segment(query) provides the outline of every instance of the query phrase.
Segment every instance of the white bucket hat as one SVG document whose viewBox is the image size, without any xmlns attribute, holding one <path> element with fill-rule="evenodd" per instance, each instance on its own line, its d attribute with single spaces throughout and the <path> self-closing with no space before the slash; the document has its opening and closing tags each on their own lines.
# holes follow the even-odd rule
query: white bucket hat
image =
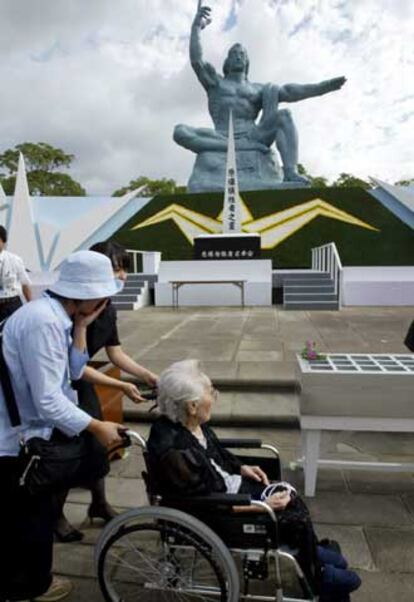
<svg viewBox="0 0 414 602">
<path fill-rule="evenodd" d="M 114 278 L 112 265 L 110 259 L 101 253 L 86 250 L 73 253 L 61 264 L 59 276 L 55 283 L 47 287 L 50 291 L 65 298 L 82 300 L 106 298 L 116 294 L 123 288 L 123 282 Z"/>
</svg>

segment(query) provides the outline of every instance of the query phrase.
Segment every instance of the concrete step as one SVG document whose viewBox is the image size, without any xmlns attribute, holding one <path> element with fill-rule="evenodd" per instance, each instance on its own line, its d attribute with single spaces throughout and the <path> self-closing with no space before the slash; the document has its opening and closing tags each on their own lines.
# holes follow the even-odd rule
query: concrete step
<svg viewBox="0 0 414 602">
<path fill-rule="evenodd" d="M 127 282 L 135 282 L 139 281 L 144 282 L 145 280 L 145 279 L 142 274 L 128 274 L 127 277 Z"/>
<path fill-rule="evenodd" d="M 309 292 L 307 293 L 287 292 L 285 289 L 284 296 L 284 303 L 307 302 L 319 302 L 323 303 L 330 302 L 337 303 L 338 299 L 337 295 L 334 293 L 323 293 L 317 292 L 313 293 Z"/>
<path fill-rule="evenodd" d="M 214 385 L 220 390 L 219 398 L 214 408 L 211 423 L 218 426 L 222 425 L 258 427 L 262 426 L 298 427 L 299 421 L 299 410 L 296 383 L 291 383 L 289 387 L 276 385 L 261 387 L 257 385 L 246 387 L 246 383 L 239 383 L 243 390 L 235 383 L 235 387 L 219 385 L 215 380 Z M 147 423 L 154 421 L 158 415 L 156 411 L 148 412 L 154 403 L 136 405 L 128 400 L 124 400 L 124 421 L 129 422 Z"/>
<path fill-rule="evenodd" d="M 288 303 L 290 302 L 284 304 L 284 309 L 287 310 L 324 310 L 328 311 L 333 310 L 339 310 L 339 304 L 329 301 L 325 303 L 320 301 L 314 303 L 310 303 L 308 300 L 304 302 L 296 302 Z"/>
<path fill-rule="evenodd" d="M 288 278 L 284 280 L 283 287 L 290 286 L 327 286 L 332 285 L 332 281 L 328 278 L 298 278 L 294 279 Z"/>
<path fill-rule="evenodd" d="M 310 280 L 316 279 L 317 280 L 321 279 L 324 280 L 330 280 L 330 274 L 323 272 L 316 272 L 311 271 L 307 272 L 303 272 L 295 274 L 296 273 L 290 273 L 283 277 L 283 281 L 286 282 L 286 280 L 299 280 L 303 279 Z"/>
<path fill-rule="evenodd" d="M 284 290 L 285 294 L 289 293 L 310 293 L 308 294 L 319 293 L 323 294 L 330 293 L 334 293 L 335 288 L 333 284 L 329 283 L 325 285 L 320 284 L 318 285 L 311 284 L 307 285 L 285 285 Z"/>
<path fill-rule="evenodd" d="M 135 302 L 127 302 L 117 301 L 113 300 L 112 303 L 116 310 L 135 310 L 139 308 L 138 304 Z"/>
<path fill-rule="evenodd" d="M 124 289 L 128 289 L 141 288 L 145 286 L 145 281 L 141 280 L 137 280 L 135 281 L 127 281 L 124 286 Z"/>
<path fill-rule="evenodd" d="M 138 301 L 139 292 L 138 294 L 128 294 L 120 293 L 113 297 L 112 300 L 114 302 L 128 302 L 133 303 L 137 301 Z"/>
</svg>

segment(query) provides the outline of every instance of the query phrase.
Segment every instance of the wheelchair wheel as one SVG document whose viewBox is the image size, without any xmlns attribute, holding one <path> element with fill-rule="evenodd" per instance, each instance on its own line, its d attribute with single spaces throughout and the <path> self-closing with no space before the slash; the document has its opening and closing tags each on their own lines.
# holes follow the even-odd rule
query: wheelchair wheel
<svg viewBox="0 0 414 602">
<path fill-rule="evenodd" d="M 108 524 L 97 543 L 95 561 L 99 584 L 104 598 L 108 602 L 162 602 L 195 602 L 204 601 L 239 602 L 239 576 L 233 559 L 228 549 L 219 537 L 206 525 L 194 517 L 174 509 L 154 506 L 136 509 L 119 516 Z"/>
</svg>

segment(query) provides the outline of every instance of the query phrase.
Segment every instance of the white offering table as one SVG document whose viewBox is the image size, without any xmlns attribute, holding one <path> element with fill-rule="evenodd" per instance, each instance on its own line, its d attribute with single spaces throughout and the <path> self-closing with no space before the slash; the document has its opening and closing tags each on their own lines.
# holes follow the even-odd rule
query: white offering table
<svg viewBox="0 0 414 602">
<path fill-rule="evenodd" d="M 318 466 L 365 470 L 414 471 L 414 464 L 392 462 L 365 462 L 319 459 L 319 453 L 321 432 L 325 430 L 336 430 L 390 432 L 414 432 L 414 355 L 404 354 L 328 354 L 325 359 L 308 361 L 298 355 L 298 377 L 301 386 L 300 401 L 300 421 L 302 433 L 302 445 L 304 457 L 299 462 L 304 464 L 305 482 L 305 496 L 313 497 L 315 493 Z"/>
<path fill-rule="evenodd" d="M 272 260 L 246 260 L 205 260 L 183 261 L 161 261 L 158 277 L 158 281 L 155 285 L 155 305 L 160 306 L 270 306 L 272 302 Z"/>
</svg>

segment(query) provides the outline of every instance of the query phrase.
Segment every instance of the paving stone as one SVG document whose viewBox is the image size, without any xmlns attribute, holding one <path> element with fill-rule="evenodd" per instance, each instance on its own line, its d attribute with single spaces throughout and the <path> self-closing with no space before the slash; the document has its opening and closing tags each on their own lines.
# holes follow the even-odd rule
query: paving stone
<svg viewBox="0 0 414 602">
<path fill-rule="evenodd" d="M 343 554 L 347 560 L 351 568 L 357 569 L 374 570 L 375 566 L 365 535 L 364 531 L 362 527 L 353 527 L 349 526 L 320 524 L 315 523 L 315 531 L 320 539 L 327 538 L 336 540 L 340 544 Z"/>
<path fill-rule="evenodd" d="M 331 524 L 379 526 L 409 526 L 413 525 L 412 519 L 401 499 L 396 496 L 357 494 L 342 494 L 334 492 L 321 492 L 317 491 L 316 498 L 305 498 L 315 522 Z"/>
<path fill-rule="evenodd" d="M 341 441 L 345 442 L 363 452 L 371 454 L 375 456 L 382 455 L 387 455 L 402 456 L 407 455 L 414 456 L 414 439 L 412 433 L 379 433 L 357 432 L 347 432 L 343 431 L 341 435 Z"/>
<path fill-rule="evenodd" d="M 94 558 L 94 545 L 85 545 L 77 543 L 66 544 L 62 543 L 58 543 L 54 545 L 53 554 L 53 571 L 58 574 L 63 574 L 67 576 L 95 577 Z"/>
<path fill-rule="evenodd" d="M 345 471 L 345 475 L 351 491 L 357 493 L 363 493 L 394 494 L 410 492 L 414 492 L 414 473 L 402 473 L 371 471 Z"/>
<path fill-rule="evenodd" d="M 365 529 L 370 548 L 372 552 L 375 563 L 380 569 L 387 572 L 410 573 L 414 573 L 414 524 L 412 529 L 391 528 L 376 528 L 368 527 Z"/>
<path fill-rule="evenodd" d="M 326 469 L 318 473 L 318 492 L 340 492 L 347 493 L 348 490 L 342 471 Z M 281 453 L 283 465 L 286 465 L 283 470 L 283 478 L 295 486 L 298 492 L 303 495 L 304 491 L 304 474 L 302 468 L 299 467 L 293 471 L 286 463 L 287 453 Z"/>
<path fill-rule="evenodd" d="M 283 351 L 283 343 L 275 337 L 257 337 L 247 336 L 249 337 L 243 336 L 239 346 L 239 351 L 257 350 L 264 351 L 272 350 L 273 351 Z"/>
<path fill-rule="evenodd" d="M 240 362 L 270 362 L 281 361 L 284 359 L 284 355 L 282 351 L 250 349 L 242 349 L 237 352 L 235 356 L 235 361 Z"/>
<path fill-rule="evenodd" d="M 358 571 L 359 576 L 361 577 L 362 583 L 361 588 L 352 594 L 352 602 L 412 602 L 414 589 L 414 576 L 409 574 L 398 574 Z"/>
<path fill-rule="evenodd" d="M 259 362 L 251 361 L 245 361 L 243 362 L 238 362 L 238 367 L 236 377 L 241 382 L 245 381 L 260 380 L 266 382 L 272 382 L 276 379 L 284 378 L 287 371 L 290 379 L 294 376 L 290 365 L 288 367 L 283 366 L 284 362 L 280 361 Z"/>
<path fill-rule="evenodd" d="M 203 359 L 202 364 L 202 368 L 205 372 L 213 381 L 216 379 L 233 379 L 236 377 L 237 369 L 237 363 L 233 361 L 212 361 L 209 359 Z"/>
<path fill-rule="evenodd" d="M 119 506 L 125 508 L 135 507 L 148 504 L 144 484 L 142 480 L 127 478 L 114 478 L 108 477 L 105 479 L 107 498 L 109 503 L 115 507 Z M 72 489 L 68 497 L 68 502 L 89 503 L 90 497 L 90 493 L 86 490 Z"/>
<path fill-rule="evenodd" d="M 103 597 L 101 593 L 96 579 L 92 578 L 70 577 L 73 584 L 73 589 L 70 595 L 65 598 L 65 602 L 103 602 Z"/>
<path fill-rule="evenodd" d="M 294 395 L 262 392 L 258 393 L 250 392 L 244 393 L 233 393 L 231 412 L 234 417 L 245 416 L 247 419 L 249 416 L 264 417 L 268 416 L 270 420 L 280 418 L 291 417 L 296 418 L 299 414 L 297 398 Z"/>
<path fill-rule="evenodd" d="M 403 500 L 405 505 L 413 519 L 414 521 L 414 494 L 403 494 L 402 497 Z"/>
</svg>

